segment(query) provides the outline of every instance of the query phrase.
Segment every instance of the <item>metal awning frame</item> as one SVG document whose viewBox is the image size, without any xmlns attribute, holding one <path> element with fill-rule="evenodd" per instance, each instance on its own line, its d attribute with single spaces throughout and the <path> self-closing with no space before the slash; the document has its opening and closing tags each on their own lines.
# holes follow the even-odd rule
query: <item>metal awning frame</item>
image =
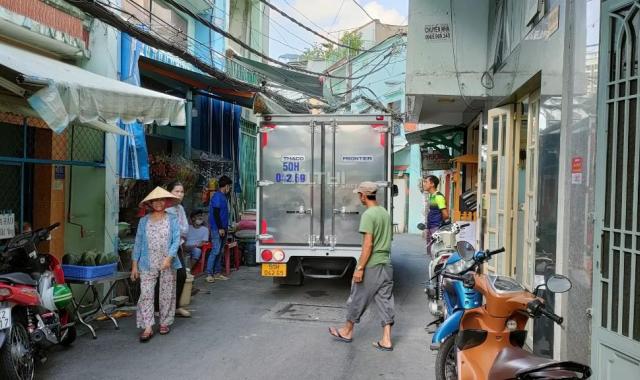
<svg viewBox="0 0 640 380">
<path fill-rule="evenodd" d="M 464 153 L 466 144 L 466 125 L 445 125 L 409 133 L 405 135 L 409 144 L 417 144 L 421 146 L 421 150 L 432 150 L 440 152 L 447 155 L 453 153 L 453 157 Z"/>
</svg>

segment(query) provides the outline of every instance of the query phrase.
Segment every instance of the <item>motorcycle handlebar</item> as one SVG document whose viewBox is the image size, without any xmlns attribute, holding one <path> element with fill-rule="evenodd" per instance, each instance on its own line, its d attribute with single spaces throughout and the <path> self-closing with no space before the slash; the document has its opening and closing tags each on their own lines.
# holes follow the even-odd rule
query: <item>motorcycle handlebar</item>
<svg viewBox="0 0 640 380">
<path fill-rule="evenodd" d="M 487 258 L 488 258 L 494 255 L 505 252 L 505 248 L 503 247 L 496 250 L 491 251 L 489 250 L 486 251 Z"/>
<path fill-rule="evenodd" d="M 47 227 L 47 231 L 49 231 L 49 232 L 54 230 L 60 226 L 60 224 L 61 223 L 57 222 L 51 225 L 52 226 Z"/>
<path fill-rule="evenodd" d="M 464 281 L 465 279 L 465 277 L 461 275 L 459 275 L 444 271 L 443 271 L 439 274 L 442 275 L 444 277 L 449 278 L 455 280 Z"/>
<path fill-rule="evenodd" d="M 563 323 L 563 317 L 557 315 L 553 313 L 546 310 L 543 305 L 540 309 L 541 314 L 552 320 L 554 322 L 560 325 Z"/>
</svg>

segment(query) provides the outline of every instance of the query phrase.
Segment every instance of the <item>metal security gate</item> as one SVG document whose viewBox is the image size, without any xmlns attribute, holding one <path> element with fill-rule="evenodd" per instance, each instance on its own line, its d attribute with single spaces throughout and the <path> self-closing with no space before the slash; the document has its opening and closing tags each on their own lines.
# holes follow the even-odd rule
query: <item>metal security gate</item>
<svg viewBox="0 0 640 380">
<path fill-rule="evenodd" d="M 601 12 L 601 36 L 599 72 L 598 132 L 597 139 L 595 249 L 592 349 L 592 363 L 597 379 L 626 379 L 637 378 L 640 371 L 640 216 L 640 132 L 638 120 L 640 103 L 638 99 L 638 65 L 640 21 L 640 1 L 618 0 L 603 1 Z"/>
<path fill-rule="evenodd" d="M 4 113 L 0 113 L 0 192 L 0 214 L 14 214 L 17 230 L 21 229 L 24 222 L 33 223 L 33 214 L 38 193 L 34 189 L 34 183 L 44 184 L 48 182 L 63 183 L 67 172 L 70 176 L 72 168 L 78 166 L 104 168 L 104 132 L 72 124 L 60 134 L 55 134 L 42 121 Z M 40 177 L 43 173 L 50 174 L 56 174 Z M 47 167 L 48 171 L 37 170 Z"/>
</svg>

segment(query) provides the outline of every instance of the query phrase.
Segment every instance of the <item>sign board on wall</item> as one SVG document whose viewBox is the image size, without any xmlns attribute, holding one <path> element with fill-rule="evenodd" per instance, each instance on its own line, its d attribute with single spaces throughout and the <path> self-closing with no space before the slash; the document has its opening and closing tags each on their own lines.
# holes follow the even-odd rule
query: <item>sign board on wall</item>
<svg viewBox="0 0 640 380">
<path fill-rule="evenodd" d="M 451 34 L 450 25 L 447 23 L 443 23 L 441 24 L 431 24 L 425 25 L 424 31 L 425 33 L 425 39 L 428 41 L 443 41 L 451 39 Z"/>
<path fill-rule="evenodd" d="M 15 233 L 15 215 L 12 213 L 5 213 L 0 213 L 0 239 L 9 239 L 14 237 Z"/>
<path fill-rule="evenodd" d="M 447 170 L 451 167 L 450 161 L 451 157 L 448 155 L 441 152 L 434 152 L 430 153 L 422 153 L 422 166 L 423 170 Z"/>
</svg>

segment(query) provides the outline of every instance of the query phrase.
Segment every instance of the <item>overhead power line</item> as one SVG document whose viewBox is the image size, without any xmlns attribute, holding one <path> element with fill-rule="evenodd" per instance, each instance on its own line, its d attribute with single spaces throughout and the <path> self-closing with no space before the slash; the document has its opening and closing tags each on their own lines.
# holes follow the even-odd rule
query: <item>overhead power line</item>
<svg viewBox="0 0 640 380">
<path fill-rule="evenodd" d="M 313 25 L 315 26 L 324 32 L 328 34 L 330 34 L 330 32 L 328 31 L 308 17 L 303 13 L 295 7 L 287 0 L 283 0 L 288 6 L 303 17 Z"/>
<path fill-rule="evenodd" d="M 363 6 L 361 6 L 357 0 L 353 0 L 353 1 L 368 17 L 373 21 L 375 21 L 375 19 L 367 12 Z"/>
<path fill-rule="evenodd" d="M 230 34 L 203 17 L 197 14 L 183 5 L 174 0 L 165 0 L 163 1 L 184 13 L 199 21 L 206 26 L 220 34 L 235 42 L 244 48 L 251 52 L 268 61 L 289 69 L 315 76 L 322 76 L 337 79 L 359 79 L 362 77 L 356 77 L 338 76 L 325 73 L 320 73 L 292 66 L 276 59 L 270 57 L 247 44 L 238 38 Z M 367 50 L 371 52 L 375 50 Z"/>
<path fill-rule="evenodd" d="M 350 50 L 359 51 L 363 51 L 363 49 L 359 49 L 342 43 L 331 39 L 318 32 L 311 28 L 303 24 L 294 18 L 289 15 L 285 12 L 269 2 L 268 0 L 258 0 L 277 12 L 300 27 L 317 36 L 334 45 L 345 48 Z M 375 50 L 368 50 L 371 51 L 377 51 Z"/>
<path fill-rule="evenodd" d="M 199 69 L 219 80 L 229 84 L 235 88 L 245 89 L 247 91 L 258 92 L 262 92 L 272 97 L 290 111 L 296 113 L 308 113 L 308 105 L 292 101 L 267 89 L 237 80 L 233 78 L 204 62 L 197 57 L 173 43 L 165 41 L 155 36 L 148 31 L 139 28 L 125 20 L 118 15 L 108 10 L 105 6 L 110 5 L 93 0 L 71 0 L 76 7 L 109 25 L 119 30 L 128 34 L 147 45 L 170 53 L 192 64 Z"/>
</svg>

